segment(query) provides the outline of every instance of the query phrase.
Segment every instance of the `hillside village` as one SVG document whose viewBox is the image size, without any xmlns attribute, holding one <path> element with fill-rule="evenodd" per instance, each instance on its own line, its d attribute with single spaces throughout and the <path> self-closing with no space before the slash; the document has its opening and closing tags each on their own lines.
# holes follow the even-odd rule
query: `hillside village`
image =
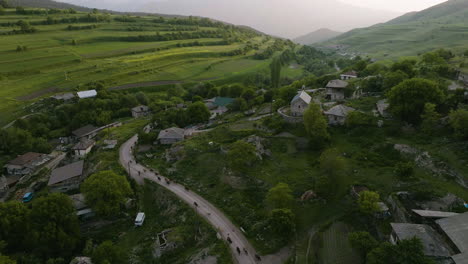
<svg viewBox="0 0 468 264">
<path fill-rule="evenodd" d="M 206 79 L 183 83 L 145 84 L 146 79 L 122 87 L 96 80 L 69 90 L 45 94 L 27 103 L 20 114 L 0 129 L 0 164 L 3 169 L 0 179 L 0 262 L 21 264 L 106 263 L 365 263 L 422 263 L 465 264 L 468 257 L 468 78 L 459 62 L 468 60 L 468 52 L 439 48 L 414 57 L 387 62 L 359 56 L 344 56 L 261 36 L 233 28 L 236 35 L 251 34 L 272 45 L 264 50 L 247 49 L 244 55 L 269 65 L 267 71 L 248 73 L 242 78 Z M 224 26 L 211 22 L 180 18 L 179 24 L 203 23 L 220 28 Z M 291 75 L 289 64 L 303 71 L 300 75 Z M 116 21 L 138 19 L 119 16 Z M 11 14 L 18 10 L 9 8 Z"/>
</svg>

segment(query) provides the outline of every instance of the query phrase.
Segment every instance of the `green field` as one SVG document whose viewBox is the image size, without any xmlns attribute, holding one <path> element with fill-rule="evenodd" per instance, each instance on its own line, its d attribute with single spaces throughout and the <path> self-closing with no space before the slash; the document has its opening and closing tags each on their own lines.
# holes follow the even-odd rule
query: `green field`
<svg viewBox="0 0 468 264">
<path fill-rule="evenodd" d="M 10 121 L 23 113 L 22 107 L 27 102 L 55 93 L 87 89 L 87 84 L 100 81 L 107 87 L 140 82 L 173 80 L 187 82 L 220 79 L 251 73 L 268 68 L 269 60 L 253 60 L 251 56 L 269 47 L 275 40 L 248 30 L 222 25 L 205 26 L 179 25 L 169 22 L 156 22 L 154 16 L 140 17 L 131 17 L 130 22 L 120 22 L 122 16 L 98 14 L 106 17 L 107 21 L 95 22 L 62 23 L 62 19 L 82 18 L 87 13 L 67 14 L 45 14 L 23 15 L 16 14 L 14 9 L 7 9 L 5 15 L 0 15 L 0 34 L 20 29 L 16 24 L 20 20 L 28 21 L 38 32 L 8 35 L 0 36 L 0 98 L 2 98 L 0 124 Z M 175 35 L 186 34 L 203 34 L 198 38 L 175 37 L 181 39 L 160 41 L 142 39 L 138 41 L 128 39 L 136 36 Z M 58 24 L 43 25 L 48 17 L 57 20 Z M 85 28 L 80 30 L 68 30 L 68 25 Z M 25 46 L 28 50 L 17 52 L 17 46 Z M 290 73 L 294 76 L 300 76 L 297 71 Z M 233 52 L 238 50 L 245 50 L 240 54 Z M 86 26 L 96 27 L 89 30 Z M 208 37 L 202 37 L 209 33 Z"/>
</svg>

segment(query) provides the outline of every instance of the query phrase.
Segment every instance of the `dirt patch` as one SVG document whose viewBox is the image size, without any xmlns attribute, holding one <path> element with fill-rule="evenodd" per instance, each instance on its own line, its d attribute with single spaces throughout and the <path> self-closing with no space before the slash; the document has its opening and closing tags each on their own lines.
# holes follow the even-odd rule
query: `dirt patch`
<svg viewBox="0 0 468 264">
<path fill-rule="evenodd" d="M 168 80 L 164 81 L 156 81 L 144 82 L 127 84 L 118 86 L 111 87 L 107 90 L 119 90 L 135 88 L 146 87 L 157 86 L 175 84 L 181 84 L 184 82 L 182 81 L 171 80 Z"/>
<path fill-rule="evenodd" d="M 47 94 L 52 93 L 56 93 L 60 91 L 58 88 L 54 87 L 50 87 L 50 88 L 45 89 L 35 92 L 31 93 L 27 95 L 18 97 L 16 98 L 17 100 L 26 101 L 35 99 Z"/>
</svg>

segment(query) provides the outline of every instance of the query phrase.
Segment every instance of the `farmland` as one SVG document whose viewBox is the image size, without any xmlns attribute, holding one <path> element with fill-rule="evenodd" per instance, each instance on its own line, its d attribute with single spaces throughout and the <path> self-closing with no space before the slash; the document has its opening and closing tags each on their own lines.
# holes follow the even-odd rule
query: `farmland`
<svg viewBox="0 0 468 264">
<path fill-rule="evenodd" d="M 221 79 L 268 69 L 269 59 L 255 60 L 251 56 L 261 52 L 273 44 L 276 40 L 250 30 L 201 19 L 166 19 L 153 16 L 137 17 L 96 13 L 90 14 L 77 12 L 69 13 L 65 11 L 48 13 L 44 10 L 38 9 L 30 14 L 18 14 L 15 9 L 6 9 L 5 15 L 0 16 L 0 65 L 0 96 L 3 100 L 0 110 L 3 114 L 0 119 L 0 123 L 5 123 L 22 114 L 22 108 L 27 102 L 55 93 L 88 89 L 91 83 L 101 82 L 106 88 L 132 83 L 165 81 L 196 82 L 203 80 Z M 18 21 L 26 21 L 37 32 L 29 33 L 11 34 L 12 30 L 19 30 Z M 297 76 L 303 70 L 299 69 L 291 74 Z"/>
</svg>

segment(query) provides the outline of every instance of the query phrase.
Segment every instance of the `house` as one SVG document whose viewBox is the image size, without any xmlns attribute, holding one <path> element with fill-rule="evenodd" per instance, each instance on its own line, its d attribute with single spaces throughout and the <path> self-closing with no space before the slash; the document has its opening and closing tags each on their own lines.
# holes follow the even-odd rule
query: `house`
<svg viewBox="0 0 468 264">
<path fill-rule="evenodd" d="M 80 157 L 80 158 L 84 157 L 89 153 L 90 153 L 92 149 L 95 145 L 96 143 L 94 140 L 83 138 L 72 148 L 76 157 Z"/>
<path fill-rule="evenodd" d="M 345 99 L 345 89 L 349 86 L 348 82 L 341 80 L 332 80 L 330 81 L 329 81 L 326 87 L 326 99 L 329 100 L 341 100 Z"/>
<path fill-rule="evenodd" d="M 355 71 L 348 71 L 350 72 L 346 72 L 340 75 L 341 80 L 348 80 L 353 79 L 358 77 L 358 73 Z"/>
<path fill-rule="evenodd" d="M 311 96 L 304 91 L 302 91 L 299 93 L 292 99 L 291 104 L 291 115 L 295 117 L 299 117 L 303 115 L 305 111 L 309 106 L 312 100 Z"/>
<path fill-rule="evenodd" d="M 30 152 L 28 152 L 8 162 L 4 167 L 8 175 L 19 175 L 21 176 L 31 174 L 35 172 L 37 168 L 44 164 L 51 159 L 49 156 L 45 154 Z"/>
<path fill-rule="evenodd" d="M 82 138 L 92 139 L 92 138 L 96 136 L 98 132 L 102 130 L 102 128 L 98 128 L 92 125 L 87 125 L 85 126 L 80 128 L 73 131 L 72 133 L 75 138 L 75 139 L 79 140 Z"/>
<path fill-rule="evenodd" d="M 76 97 L 75 96 L 73 93 L 63 93 L 65 94 L 60 94 L 52 96 L 52 98 L 58 100 L 67 101 L 72 99 Z"/>
<path fill-rule="evenodd" d="M 93 98 L 97 96 L 97 91 L 95 90 L 89 90 L 85 91 L 77 92 L 77 94 L 80 99 Z"/>
<path fill-rule="evenodd" d="M 185 130 L 180 128 L 174 127 L 173 128 L 169 128 L 161 131 L 160 132 L 158 136 L 158 140 L 159 140 L 161 144 L 173 144 L 184 140 L 185 136 Z"/>
<path fill-rule="evenodd" d="M 389 104 L 386 99 L 382 100 L 381 100 L 376 103 L 377 110 L 380 115 L 381 116 L 385 118 L 389 117 L 391 115 L 388 112 Z"/>
<path fill-rule="evenodd" d="M 463 258 L 468 256 L 468 213 L 464 213 L 453 216 L 437 220 L 436 221 L 437 224 L 443 232 L 455 246 L 458 252 L 452 258 L 456 264 L 466 264 L 468 259 L 468 258 Z"/>
<path fill-rule="evenodd" d="M 355 109 L 344 105 L 338 105 L 323 113 L 327 116 L 329 125 L 344 125 L 346 120 L 349 113 L 355 111 Z"/>
<path fill-rule="evenodd" d="M 53 170 L 49 179 L 48 183 L 48 187 L 53 191 L 60 192 L 64 192 L 78 188 L 83 179 L 84 163 L 83 159 L 79 161 L 59 168 Z"/>
<path fill-rule="evenodd" d="M 425 255 L 430 257 L 443 259 L 448 258 L 452 255 L 452 251 L 449 246 L 445 242 L 442 236 L 437 233 L 431 226 L 427 225 L 418 224 L 402 223 L 391 223 L 392 233 L 391 231 L 390 242 L 393 244 L 398 244 L 400 241 L 414 238 L 415 237 L 419 239 L 422 243 L 423 247 L 423 251 Z"/>
<path fill-rule="evenodd" d="M 132 115 L 134 118 L 138 118 L 148 116 L 150 114 L 150 110 L 148 106 L 142 105 L 135 107 L 131 109 L 132 113 Z"/>
</svg>

